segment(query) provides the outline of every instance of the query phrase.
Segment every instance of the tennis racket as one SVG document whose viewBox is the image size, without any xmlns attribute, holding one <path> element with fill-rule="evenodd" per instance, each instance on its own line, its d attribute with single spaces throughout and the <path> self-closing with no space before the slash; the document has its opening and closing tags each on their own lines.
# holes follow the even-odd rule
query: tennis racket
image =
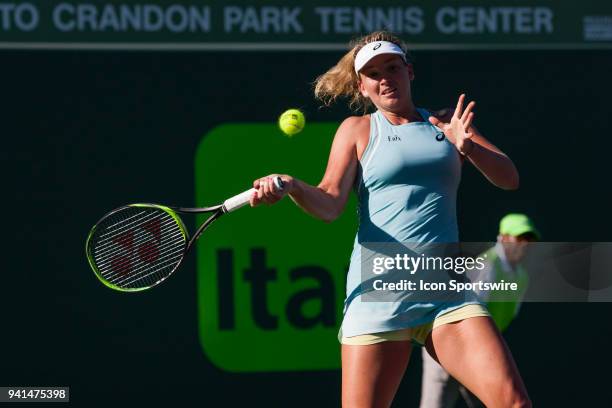
<svg viewBox="0 0 612 408">
<path fill-rule="evenodd" d="M 110 288 L 124 292 L 134 292 L 149 289 L 160 284 L 179 268 L 183 260 L 202 233 L 215 221 L 223 215 L 236 210 L 249 203 L 250 198 L 256 190 L 251 189 L 226 200 L 221 204 L 212 207 L 192 208 L 171 207 L 155 204 L 131 204 L 115 209 L 101 218 L 90 231 L 86 243 L 86 253 L 89 264 L 100 281 Z M 210 217 L 197 229 L 191 238 L 180 217 L 181 212 L 190 214 L 211 213 Z M 284 183 L 280 177 L 274 177 L 275 188 L 279 191 L 283 189 Z"/>
</svg>

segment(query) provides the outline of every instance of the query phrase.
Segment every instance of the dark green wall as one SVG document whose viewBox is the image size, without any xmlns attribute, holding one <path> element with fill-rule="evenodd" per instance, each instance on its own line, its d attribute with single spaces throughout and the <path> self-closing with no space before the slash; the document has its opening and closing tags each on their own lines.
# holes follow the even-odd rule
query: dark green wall
<svg viewBox="0 0 612 408">
<path fill-rule="evenodd" d="M 38 52 L 4 51 L 0 53 L 0 131 L 4 201 L 2 343 L 0 358 L 0 385 L 69 385 L 74 406 L 104 406 L 121 401 L 139 406 L 165 406 L 176 400 L 180 406 L 258 405 L 275 406 L 339 406 L 340 372 L 233 374 L 219 372 L 204 357 L 197 340 L 195 266 L 193 258 L 161 288 L 133 296 L 106 290 L 92 275 L 84 257 L 84 239 L 93 222 L 110 209 L 125 203 L 146 201 L 188 205 L 193 204 L 193 156 L 202 135 L 222 122 L 272 122 L 286 107 L 302 106 L 311 121 L 339 120 L 348 114 L 343 107 L 319 110 L 308 85 L 340 56 L 337 52 L 256 53 Z M 525 211 L 532 215 L 547 241 L 609 241 L 611 234 L 609 159 L 611 154 L 610 107 L 612 54 L 608 51 L 440 51 L 418 51 L 416 57 L 415 99 L 420 106 L 434 108 L 454 105 L 457 95 L 464 91 L 477 101 L 476 124 L 483 133 L 513 158 L 521 174 L 521 189 L 512 193 L 497 190 L 471 168 L 465 168 L 459 202 L 459 217 L 463 241 L 495 240 L 497 220 L 507 211 Z M 506 335 L 536 406 L 602 406 L 612 398 L 606 367 L 612 365 L 610 304 L 527 304 Z M 397 398 L 397 406 L 416 406 L 420 381 L 419 357 L 417 352 Z"/>
</svg>

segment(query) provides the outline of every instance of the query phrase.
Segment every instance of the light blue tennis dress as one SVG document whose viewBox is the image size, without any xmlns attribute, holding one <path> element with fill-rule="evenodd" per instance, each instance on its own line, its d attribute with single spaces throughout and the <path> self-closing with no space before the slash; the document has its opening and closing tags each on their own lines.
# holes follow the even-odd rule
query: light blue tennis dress
<svg viewBox="0 0 612 408">
<path fill-rule="evenodd" d="M 356 236 L 347 278 L 347 296 L 344 306 L 344 316 L 340 336 L 349 337 L 365 334 L 397 330 L 416 326 L 433 321 L 438 315 L 472 302 L 434 303 L 410 302 L 380 302 L 362 301 L 363 290 L 361 270 L 361 258 L 362 246 L 369 242 L 458 243 L 458 232 L 456 212 L 456 197 L 461 175 L 461 163 L 460 156 L 453 144 L 445 138 L 440 130 L 428 121 L 429 112 L 423 109 L 416 109 L 424 121 L 393 126 L 379 110 L 371 115 L 369 141 L 360 162 L 360 170 L 356 183 L 359 217 L 359 228 Z"/>
</svg>

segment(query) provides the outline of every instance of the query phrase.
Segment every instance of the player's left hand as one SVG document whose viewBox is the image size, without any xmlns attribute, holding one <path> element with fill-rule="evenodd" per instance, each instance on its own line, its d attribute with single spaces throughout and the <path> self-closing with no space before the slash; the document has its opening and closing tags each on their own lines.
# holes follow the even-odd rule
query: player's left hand
<svg viewBox="0 0 612 408">
<path fill-rule="evenodd" d="M 430 116 L 429 121 L 434 125 L 441 129 L 446 137 L 455 145 L 460 154 L 465 156 L 469 155 L 474 147 L 471 139 L 474 135 L 469 130 L 473 120 L 474 114 L 472 110 L 475 105 L 475 101 L 471 101 L 463 111 L 463 106 L 465 99 L 465 94 L 460 94 L 456 108 L 452 116 L 447 115 L 441 116 Z"/>
</svg>

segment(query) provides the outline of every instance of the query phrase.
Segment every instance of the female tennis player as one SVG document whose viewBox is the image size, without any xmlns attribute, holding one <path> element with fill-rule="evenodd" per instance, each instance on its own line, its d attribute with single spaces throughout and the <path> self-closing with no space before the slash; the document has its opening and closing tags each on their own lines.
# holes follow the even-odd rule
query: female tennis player
<svg viewBox="0 0 612 408">
<path fill-rule="evenodd" d="M 376 109 L 375 113 L 349 117 L 342 122 L 333 141 L 326 171 L 319 185 L 313 186 L 288 175 L 280 175 L 287 186 L 280 192 L 274 188 L 272 175 L 253 181 L 257 191 L 251 199 L 251 205 L 275 203 L 286 194 L 307 213 L 328 222 L 338 217 L 345 206 L 351 189 L 355 187 L 359 202 L 359 226 L 347 279 L 347 294 L 340 336 L 342 347 L 342 404 L 346 407 L 389 407 L 408 364 L 413 341 L 424 344 L 430 354 L 453 376 L 489 407 L 531 407 L 525 387 L 511 355 L 485 307 L 477 302 L 431 303 L 427 302 L 363 302 L 360 268 L 361 250 L 365 242 L 398 242 L 439 243 L 458 242 L 456 196 L 463 163 L 470 162 L 493 184 L 504 189 L 517 189 L 519 181 L 517 170 L 511 160 L 472 126 L 474 101 L 465 106 L 465 95 L 460 95 L 455 108 L 433 114 L 425 109 L 416 107 L 411 96 L 411 82 L 416 76 L 405 47 L 398 38 L 388 32 L 375 32 L 357 40 L 351 50 L 334 66 L 315 81 L 315 96 L 328 106 L 342 96 L 348 98 L 350 107 L 364 112 L 373 105 Z"/>
</svg>

